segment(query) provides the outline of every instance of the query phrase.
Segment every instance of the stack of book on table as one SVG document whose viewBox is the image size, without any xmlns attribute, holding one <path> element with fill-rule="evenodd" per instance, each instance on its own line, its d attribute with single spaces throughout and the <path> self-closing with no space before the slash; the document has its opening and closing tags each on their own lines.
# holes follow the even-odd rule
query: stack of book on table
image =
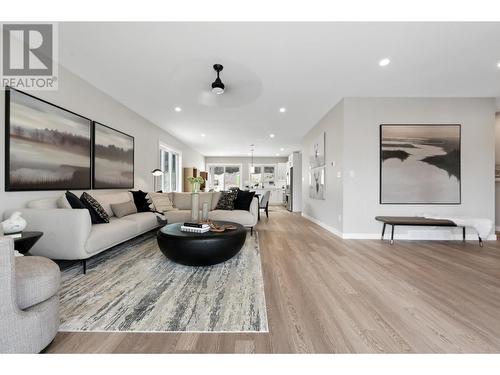
<svg viewBox="0 0 500 375">
<path fill-rule="evenodd" d="M 202 233 L 208 232 L 210 230 L 210 226 L 207 224 L 196 223 L 190 222 L 185 222 L 181 227 L 181 231 L 187 232 Z"/>
</svg>

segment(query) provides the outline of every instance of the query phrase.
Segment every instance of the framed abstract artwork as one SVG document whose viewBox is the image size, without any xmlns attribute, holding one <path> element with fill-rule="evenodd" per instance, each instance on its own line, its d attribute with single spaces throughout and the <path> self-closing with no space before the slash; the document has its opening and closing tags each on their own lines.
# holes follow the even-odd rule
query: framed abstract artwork
<svg viewBox="0 0 500 375">
<path fill-rule="evenodd" d="M 5 191 L 57 190 L 72 189 L 82 190 L 91 188 L 91 143 L 92 121 L 73 112 L 12 88 L 8 88 L 5 93 L 6 102 L 5 109 Z"/>
<path fill-rule="evenodd" d="M 409 125 L 381 124 L 380 129 L 380 204 L 461 204 L 461 126 L 454 124 L 425 124 Z"/>
<path fill-rule="evenodd" d="M 93 188 L 96 189 L 126 189 L 134 187 L 134 137 L 94 121 L 94 129 Z"/>
</svg>

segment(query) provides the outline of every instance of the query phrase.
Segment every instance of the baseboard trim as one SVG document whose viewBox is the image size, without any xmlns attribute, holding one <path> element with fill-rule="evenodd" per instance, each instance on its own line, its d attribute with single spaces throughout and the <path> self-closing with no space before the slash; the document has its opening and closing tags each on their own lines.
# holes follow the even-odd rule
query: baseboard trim
<svg viewBox="0 0 500 375">
<path fill-rule="evenodd" d="M 403 240 L 426 241 L 462 241 L 462 234 L 452 234 L 449 236 L 443 237 L 435 236 L 437 237 L 422 238 L 418 238 L 414 236 L 407 234 L 394 234 L 394 240 Z M 381 239 L 381 233 L 344 233 L 342 237 L 344 239 Z M 466 233 L 466 241 L 478 241 L 478 235 L 473 233 Z M 485 241 L 496 241 L 498 237 L 494 234 L 488 237 Z M 384 237 L 385 241 L 390 239 L 390 234 L 387 230 Z"/>
<path fill-rule="evenodd" d="M 317 219 L 302 212 L 301 215 L 306 219 L 318 225 L 324 229 L 341 238 L 343 238 L 343 236 L 342 232 L 331 226 L 324 223 Z"/>
<path fill-rule="evenodd" d="M 343 233 L 331 226 L 313 217 L 302 212 L 302 217 L 316 224 L 335 235 L 343 239 L 357 239 L 361 240 L 366 239 L 381 239 L 381 233 Z M 444 237 L 439 236 L 426 238 L 418 238 L 413 235 L 395 233 L 394 238 L 396 240 L 435 241 L 458 241 L 462 240 L 462 232 L 458 233 L 452 233 L 451 235 Z M 478 241 L 478 236 L 474 233 L 466 233 L 466 240 L 471 241 Z M 497 237 L 496 234 L 492 234 L 484 241 L 496 241 Z M 390 233 L 386 231 L 384 239 L 390 239 Z"/>
</svg>

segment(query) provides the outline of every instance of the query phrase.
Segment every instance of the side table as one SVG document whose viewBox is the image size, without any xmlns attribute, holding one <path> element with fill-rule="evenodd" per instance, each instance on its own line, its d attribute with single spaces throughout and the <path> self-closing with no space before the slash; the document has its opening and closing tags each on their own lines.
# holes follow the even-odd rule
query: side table
<svg viewBox="0 0 500 375">
<path fill-rule="evenodd" d="M 26 255 L 34 245 L 42 236 L 44 232 L 34 231 L 26 231 L 22 233 L 22 237 L 14 238 L 14 247 L 20 254 Z"/>
</svg>

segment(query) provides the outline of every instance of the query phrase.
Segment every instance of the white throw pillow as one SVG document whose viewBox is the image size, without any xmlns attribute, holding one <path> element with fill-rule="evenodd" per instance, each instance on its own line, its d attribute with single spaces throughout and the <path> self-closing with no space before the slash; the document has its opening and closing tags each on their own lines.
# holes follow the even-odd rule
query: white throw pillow
<svg viewBox="0 0 500 375">
<path fill-rule="evenodd" d="M 172 202 L 169 197 L 168 194 L 162 193 L 158 193 L 150 192 L 152 193 L 148 193 L 147 198 L 151 208 L 155 211 L 159 212 L 163 212 L 175 210 L 173 206 Z"/>
<path fill-rule="evenodd" d="M 56 202 L 58 208 L 67 209 L 69 208 L 70 209 L 72 208 L 67 199 L 66 198 L 65 194 L 64 194 L 58 198 Z"/>
</svg>

